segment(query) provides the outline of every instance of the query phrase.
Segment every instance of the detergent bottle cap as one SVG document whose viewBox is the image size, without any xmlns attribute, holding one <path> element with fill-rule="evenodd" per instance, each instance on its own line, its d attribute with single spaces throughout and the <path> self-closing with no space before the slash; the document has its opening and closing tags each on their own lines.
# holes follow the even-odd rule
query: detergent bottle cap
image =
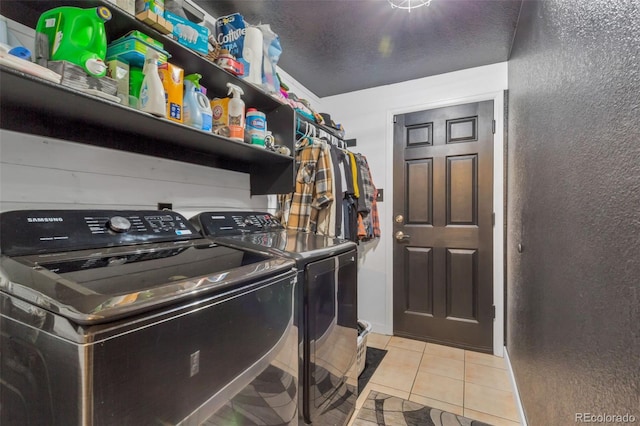
<svg viewBox="0 0 640 426">
<path fill-rule="evenodd" d="M 197 73 L 192 73 L 194 74 L 190 74 L 184 77 L 184 80 L 190 81 L 194 86 L 197 90 L 198 89 L 200 88 L 200 84 L 199 81 L 202 77 L 203 76 Z"/>
<path fill-rule="evenodd" d="M 159 55 L 156 51 L 152 49 L 148 49 L 145 55 L 145 60 L 143 69 L 143 73 L 145 74 L 149 71 L 145 71 L 145 69 L 149 66 L 153 66 L 153 65 L 157 66 L 157 62 L 159 59 Z"/>
<path fill-rule="evenodd" d="M 229 88 L 228 94 L 233 96 L 232 97 L 234 98 L 239 97 L 244 94 L 243 90 L 239 87 L 236 85 L 231 83 L 227 83 L 227 87 Z"/>
</svg>

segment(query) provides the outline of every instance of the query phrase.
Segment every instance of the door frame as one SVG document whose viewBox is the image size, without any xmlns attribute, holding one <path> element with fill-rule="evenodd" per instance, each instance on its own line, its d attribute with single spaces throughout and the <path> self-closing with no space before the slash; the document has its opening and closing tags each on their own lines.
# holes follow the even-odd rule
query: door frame
<svg viewBox="0 0 640 426">
<path fill-rule="evenodd" d="M 504 278 L 505 255 L 504 250 L 504 207 L 505 197 L 504 148 L 505 90 L 501 90 L 472 96 L 440 100 L 421 104 L 387 110 L 386 133 L 386 141 L 393 141 L 394 115 L 489 100 L 494 100 L 494 119 L 496 123 L 494 138 L 493 179 L 493 208 L 495 215 L 495 225 L 493 231 L 493 299 L 496 313 L 493 328 L 493 354 L 502 357 L 504 346 L 504 316 L 505 310 L 504 291 L 505 287 Z M 386 182 L 390 182 L 390 187 L 386 189 L 386 197 L 391 202 L 383 203 L 386 220 L 384 229 L 393 229 L 393 219 L 394 215 L 393 206 L 393 143 L 388 143 L 386 147 Z M 393 242 L 386 245 L 386 270 L 391 272 L 385 289 L 386 313 L 386 321 L 391 327 L 387 334 L 393 334 Z M 388 238 L 394 239 L 390 232 L 384 231 Z"/>
</svg>

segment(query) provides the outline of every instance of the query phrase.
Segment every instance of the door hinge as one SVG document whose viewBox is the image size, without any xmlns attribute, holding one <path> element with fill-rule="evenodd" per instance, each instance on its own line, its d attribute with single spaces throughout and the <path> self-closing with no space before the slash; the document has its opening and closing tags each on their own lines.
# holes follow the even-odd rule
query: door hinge
<svg viewBox="0 0 640 426">
<path fill-rule="evenodd" d="M 397 117 L 395 114 L 393 117 L 393 123 L 397 123 Z"/>
<path fill-rule="evenodd" d="M 495 215 L 495 212 L 492 212 L 492 226 L 496 227 L 495 226 L 496 219 Z"/>
<path fill-rule="evenodd" d="M 496 315 L 496 309 L 495 305 L 492 305 L 492 317 L 495 321 Z"/>
<path fill-rule="evenodd" d="M 492 120 L 492 133 L 495 134 L 496 130 L 496 120 Z"/>
</svg>

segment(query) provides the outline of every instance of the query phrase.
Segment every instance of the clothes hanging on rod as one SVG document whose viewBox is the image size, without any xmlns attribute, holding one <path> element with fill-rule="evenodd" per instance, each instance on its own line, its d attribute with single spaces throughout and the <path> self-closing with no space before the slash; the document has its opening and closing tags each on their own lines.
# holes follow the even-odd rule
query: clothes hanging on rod
<svg viewBox="0 0 640 426">
<path fill-rule="evenodd" d="M 298 138 L 313 137 L 324 139 L 332 145 L 343 149 L 346 148 L 346 144 L 343 140 L 316 124 L 300 117 L 296 117 L 296 135 Z"/>
<path fill-rule="evenodd" d="M 296 177 L 294 193 L 278 196 L 278 217 L 286 228 L 356 241 L 367 240 L 380 236 L 380 223 L 375 199 L 377 194 L 367 160 L 363 155 L 353 153 L 345 149 L 334 136 L 324 133 L 311 123 L 298 118 L 296 126 Z"/>
<path fill-rule="evenodd" d="M 372 177 L 366 157 L 360 154 L 355 154 L 361 185 L 361 196 L 358 200 L 358 238 L 361 240 L 367 240 L 380 236 L 380 230 L 379 215 L 377 209 L 377 204 L 375 200 L 377 191 L 373 183 Z"/>
</svg>

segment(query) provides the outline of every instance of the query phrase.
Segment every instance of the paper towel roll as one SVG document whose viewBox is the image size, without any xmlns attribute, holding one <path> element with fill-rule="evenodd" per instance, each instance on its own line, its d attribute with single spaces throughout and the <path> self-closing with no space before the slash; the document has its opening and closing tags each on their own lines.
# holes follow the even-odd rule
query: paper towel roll
<svg viewBox="0 0 640 426">
<path fill-rule="evenodd" d="M 249 74 L 244 76 L 244 79 L 254 84 L 259 85 L 262 83 L 262 64 L 263 54 L 262 50 L 263 38 L 262 32 L 256 27 L 247 27 L 246 30 L 242 55 L 244 60 L 249 64 Z"/>
</svg>

